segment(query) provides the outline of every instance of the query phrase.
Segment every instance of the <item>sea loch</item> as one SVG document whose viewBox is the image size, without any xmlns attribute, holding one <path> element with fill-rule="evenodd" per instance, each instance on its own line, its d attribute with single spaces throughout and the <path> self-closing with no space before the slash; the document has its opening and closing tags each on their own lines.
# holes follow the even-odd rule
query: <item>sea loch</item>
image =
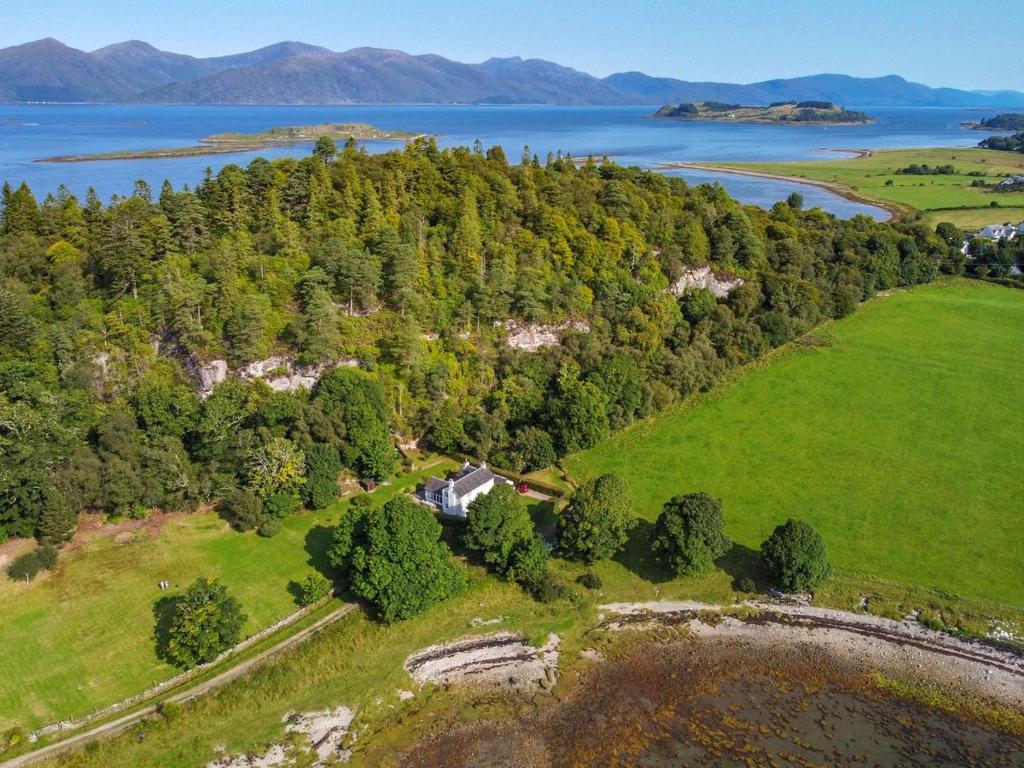
<svg viewBox="0 0 1024 768">
<path fill-rule="evenodd" d="M 650 120 L 654 107 L 443 106 L 192 106 L 32 104 L 0 106 L 0 178 L 15 184 L 26 181 L 41 198 L 63 184 L 79 196 L 92 186 L 104 201 L 114 194 L 129 194 L 135 179 L 146 179 L 155 189 L 167 178 L 176 186 L 197 184 L 207 167 L 215 169 L 229 163 L 247 164 L 254 156 L 277 157 L 306 154 L 311 147 L 300 145 L 218 156 L 51 164 L 35 162 L 51 156 L 190 146 L 202 137 L 219 132 L 259 132 L 275 126 L 359 121 L 389 130 L 433 134 L 442 146 L 470 145 L 479 138 L 485 146 L 501 144 L 512 161 L 518 160 L 525 144 L 542 157 L 560 150 L 579 157 L 608 155 L 620 163 L 654 167 L 668 162 L 797 160 L 819 157 L 828 150 L 920 146 L 974 146 L 979 135 L 960 126 L 990 114 L 985 110 L 914 108 L 871 108 L 876 123 L 850 126 L 793 126 L 678 122 Z M 843 218 L 863 213 L 884 219 L 885 212 L 807 185 L 694 171 L 677 172 L 695 183 L 718 181 L 743 202 L 767 206 L 795 191 L 803 193 L 807 206 L 818 206 Z M 366 142 L 367 151 L 380 152 L 400 146 L 396 141 Z"/>
</svg>

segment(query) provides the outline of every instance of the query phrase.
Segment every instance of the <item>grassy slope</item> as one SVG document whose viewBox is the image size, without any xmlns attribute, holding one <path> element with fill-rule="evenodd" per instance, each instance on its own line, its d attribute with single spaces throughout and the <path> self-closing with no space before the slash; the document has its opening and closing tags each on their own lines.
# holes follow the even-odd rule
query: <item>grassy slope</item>
<svg viewBox="0 0 1024 768">
<path fill-rule="evenodd" d="M 924 219 L 932 227 L 943 221 L 949 222 L 963 229 L 975 231 L 988 224 L 1021 223 L 1024 219 L 1024 207 L 1014 208 L 1004 207 L 997 209 L 962 209 L 935 211 L 926 212 Z"/>
<path fill-rule="evenodd" d="M 156 658 L 153 641 L 154 605 L 162 597 L 178 593 L 198 576 L 214 576 L 223 580 L 250 617 L 244 633 L 251 634 L 298 610 L 289 585 L 302 579 L 316 566 L 325 567 L 326 526 L 334 524 L 347 504 L 340 503 L 322 513 L 297 515 L 286 520 L 280 533 L 271 539 L 233 532 L 215 513 L 175 516 L 158 532 L 124 545 L 111 538 L 96 538 L 62 559 L 57 572 L 30 585 L 0 580 L 0 602 L 4 607 L 0 636 L 0 731 L 15 721 L 30 729 L 61 719 L 79 717 L 141 691 L 179 671 Z M 411 485 L 423 475 L 419 473 L 376 492 L 383 497 Z M 170 592 L 161 593 L 156 585 L 161 578 L 171 580 Z"/>
<path fill-rule="evenodd" d="M 993 193 L 969 187 L 976 177 L 965 176 L 968 172 L 979 171 L 989 174 L 988 183 L 997 181 L 1000 174 L 1019 174 L 1024 172 L 1024 155 L 989 150 L 954 148 L 950 149 L 916 149 L 876 151 L 863 158 L 779 163 L 735 163 L 713 164 L 755 171 L 840 184 L 855 191 L 865 198 L 927 211 L 942 208 L 962 208 L 975 210 L 949 213 L 957 217 L 957 223 L 973 227 L 1015 218 L 1005 208 L 1019 209 L 1024 206 L 1024 193 Z M 912 176 L 895 174 L 895 170 L 915 163 L 933 166 L 951 164 L 961 173 L 949 176 Z M 953 219 L 938 212 L 933 215 L 936 221 Z M 986 209 L 993 201 L 998 202 L 1000 209 Z M 893 186 L 885 186 L 891 180 Z"/>
<path fill-rule="evenodd" d="M 798 348 L 691 406 L 637 426 L 568 461 L 569 471 L 582 476 L 614 471 L 628 479 L 639 514 L 653 520 L 665 500 L 677 493 L 704 490 L 724 499 L 728 533 L 739 543 L 756 549 L 776 524 L 793 515 L 813 523 L 825 537 L 837 569 L 1024 607 L 1021 565 L 1024 560 L 1024 413 L 1018 405 L 1024 374 L 1024 292 L 956 280 L 881 299 L 820 334 L 834 340 L 832 348 Z"/>
</svg>

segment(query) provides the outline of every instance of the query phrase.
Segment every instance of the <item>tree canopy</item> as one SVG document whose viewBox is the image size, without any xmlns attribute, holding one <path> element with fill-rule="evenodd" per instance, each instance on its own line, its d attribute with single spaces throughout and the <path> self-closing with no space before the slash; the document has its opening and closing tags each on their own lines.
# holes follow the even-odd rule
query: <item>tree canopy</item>
<svg viewBox="0 0 1024 768">
<path fill-rule="evenodd" d="M 627 542 L 630 531 L 636 522 L 625 481 L 616 474 L 607 474 L 585 482 L 573 494 L 568 504 L 558 517 L 557 525 L 559 546 L 565 554 L 589 563 L 614 557 Z"/>
<path fill-rule="evenodd" d="M 776 579 L 780 588 L 788 592 L 804 592 L 812 590 L 830 575 L 831 567 L 828 561 L 827 548 L 820 534 L 809 524 L 799 520 L 790 519 L 785 523 L 777 526 L 771 535 L 761 546 L 762 557 Z"/>
<path fill-rule="evenodd" d="M 715 559 L 725 554 L 731 545 L 725 534 L 721 502 L 705 493 L 699 492 L 676 496 L 665 504 L 657 520 L 652 540 L 652 548 L 659 560 L 668 570 L 677 575 L 691 575 L 710 570 Z"/>
<path fill-rule="evenodd" d="M 495 486 L 489 493 L 479 496 L 470 503 L 467 512 L 467 520 L 463 540 L 467 548 L 481 553 L 485 562 L 501 574 L 506 574 L 512 564 L 512 556 L 517 547 L 534 536 L 534 524 L 518 493 L 512 485 L 503 483 Z"/>
<path fill-rule="evenodd" d="M 354 508 L 345 514 L 335 530 L 328 556 L 348 582 L 354 593 L 371 604 L 381 619 L 389 623 L 416 615 L 432 605 L 461 591 L 465 584 L 465 574 L 451 562 L 451 551 L 441 540 L 441 527 L 428 508 L 414 502 L 409 496 L 398 496 L 379 508 Z"/>
<path fill-rule="evenodd" d="M 225 587 L 214 579 L 198 578 L 174 604 L 172 618 L 167 632 L 166 654 L 170 660 L 179 665 L 188 668 L 213 661 L 224 651 L 236 644 L 241 636 L 241 631 L 247 619 L 236 600 L 229 595 Z"/>
<path fill-rule="evenodd" d="M 428 436 L 445 448 L 524 469 L 539 468 L 714 383 L 730 369 L 758 358 L 823 321 L 845 315 L 877 291 L 963 272 L 965 260 L 946 228 L 939 236 L 920 222 L 879 223 L 862 216 L 846 221 L 790 203 L 764 210 L 739 204 L 721 189 L 610 162 L 580 164 L 565 156 L 510 165 L 500 150 L 441 149 L 428 138 L 373 156 L 350 143 L 339 149 L 321 141 L 311 156 L 226 165 L 182 188 L 165 183 L 156 195 L 146 183 L 105 203 L 91 192 L 80 199 L 63 188 L 39 200 L 26 185 L 5 185 L 0 196 L 0 536 L 37 536 L 60 543 L 83 509 L 139 517 L 152 508 L 187 510 L 247 488 L 265 500 L 283 495 L 316 506 L 330 494 L 331 448 L 349 473 L 382 480 L 396 469 L 395 442 Z M 739 284 L 728 295 L 674 294 L 671 288 L 700 267 Z M 527 349 L 507 343 L 507 323 L 549 328 L 558 341 Z M 969 264 L 974 274 L 1007 275 L 1021 252 L 1005 248 Z"/>
</svg>

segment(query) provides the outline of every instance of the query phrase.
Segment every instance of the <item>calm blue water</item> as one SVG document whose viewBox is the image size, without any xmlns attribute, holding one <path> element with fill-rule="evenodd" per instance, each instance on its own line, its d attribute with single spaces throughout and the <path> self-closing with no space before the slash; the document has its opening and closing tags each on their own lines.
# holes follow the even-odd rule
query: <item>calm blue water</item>
<svg viewBox="0 0 1024 768">
<path fill-rule="evenodd" d="M 961 129 L 959 123 L 993 114 L 977 110 L 881 108 L 867 110 L 878 119 L 872 125 L 839 127 L 737 125 L 648 120 L 653 107 L 425 106 L 362 106 L 300 107 L 288 106 L 0 105 L 0 180 L 27 181 L 40 197 L 64 184 L 80 196 L 92 185 L 103 199 L 130 192 L 134 180 L 144 178 L 156 189 L 166 177 L 176 186 L 197 184 L 206 167 L 218 168 L 230 162 L 245 164 L 258 155 L 273 157 L 307 154 L 309 145 L 209 157 L 42 165 L 34 161 L 48 156 L 184 146 L 210 134 L 227 131 L 256 132 L 276 126 L 333 122 L 366 122 L 382 128 L 435 134 L 441 146 L 468 145 L 478 138 L 487 146 L 502 144 L 511 161 L 517 161 L 525 143 L 542 156 L 560 150 L 578 156 L 610 154 L 620 163 L 650 166 L 673 161 L 748 161 L 791 160 L 821 157 L 826 149 L 926 146 L 973 146 L 985 134 Z M 678 174 L 696 182 L 718 181 L 742 201 L 767 206 L 795 191 L 801 191 L 808 206 L 818 205 L 843 217 L 861 213 L 882 216 L 878 209 L 846 201 L 831 193 L 804 185 L 730 175 L 683 171 Z M 369 142 L 369 152 L 385 151 L 401 144 L 390 142 Z"/>
</svg>

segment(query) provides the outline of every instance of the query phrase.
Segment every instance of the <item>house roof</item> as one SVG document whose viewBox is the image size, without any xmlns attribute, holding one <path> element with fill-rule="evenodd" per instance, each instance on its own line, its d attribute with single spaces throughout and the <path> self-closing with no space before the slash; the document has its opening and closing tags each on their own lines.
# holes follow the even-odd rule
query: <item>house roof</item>
<svg viewBox="0 0 1024 768">
<path fill-rule="evenodd" d="M 440 478 L 434 477 L 430 477 L 425 483 L 424 487 L 426 492 L 436 493 L 442 490 L 446 485 L 446 481 Z"/>
<path fill-rule="evenodd" d="M 473 469 L 471 466 L 464 469 L 459 478 L 454 485 L 454 489 L 460 496 L 470 492 L 494 479 L 495 477 L 491 470 L 485 466 Z M 466 473 L 465 469 L 471 470 Z"/>
</svg>

